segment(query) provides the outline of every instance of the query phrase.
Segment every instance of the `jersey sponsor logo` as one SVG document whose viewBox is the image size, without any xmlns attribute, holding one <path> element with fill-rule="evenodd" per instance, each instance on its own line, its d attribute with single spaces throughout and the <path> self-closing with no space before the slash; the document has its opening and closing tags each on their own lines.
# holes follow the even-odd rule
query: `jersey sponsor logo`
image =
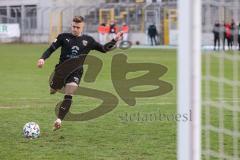
<svg viewBox="0 0 240 160">
<path fill-rule="evenodd" d="M 65 57 L 70 58 L 79 58 L 81 56 L 79 55 L 68 55 Z"/>
<path fill-rule="evenodd" d="M 79 57 L 79 53 L 78 53 L 80 49 L 78 46 L 72 46 L 71 50 L 71 54 L 69 55 L 67 55 L 67 57 L 72 58 L 78 58 Z"/>
<path fill-rule="evenodd" d="M 87 46 L 88 42 L 89 41 L 83 40 L 82 43 L 84 46 Z"/>
<path fill-rule="evenodd" d="M 79 50 L 80 50 L 78 46 L 74 46 L 70 49 L 72 49 L 72 55 L 77 55 Z"/>
<path fill-rule="evenodd" d="M 79 47 L 78 46 L 74 46 L 73 45 L 72 50 L 79 50 Z"/>
</svg>

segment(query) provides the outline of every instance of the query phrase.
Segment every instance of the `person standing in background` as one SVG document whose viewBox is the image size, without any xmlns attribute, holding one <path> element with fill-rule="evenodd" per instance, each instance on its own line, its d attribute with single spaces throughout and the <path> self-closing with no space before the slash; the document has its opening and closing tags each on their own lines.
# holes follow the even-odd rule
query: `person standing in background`
<svg viewBox="0 0 240 160">
<path fill-rule="evenodd" d="M 223 52 L 225 49 L 225 42 L 227 38 L 226 37 L 226 28 L 225 30 L 226 23 L 224 22 L 222 26 L 221 24 L 221 30 L 223 43 Z"/>
<path fill-rule="evenodd" d="M 214 50 L 216 50 L 216 44 L 218 46 L 218 50 L 220 50 L 220 25 L 217 21 L 214 25 L 213 31 L 214 37 Z"/>
<path fill-rule="evenodd" d="M 227 23 L 226 25 L 225 23 L 225 33 L 228 45 L 228 49 L 231 50 L 231 25 Z"/>
<path fill-rule="evenodd" d="M 113 20 L 110 25 L 109 33 L 109 37 L 110 39 L 114 39 L 116 36 L 117 31 L 118 33 L 118 27 L 117 27 L 115 22 Z"/>
<path fill-rule="evenodd" d="M 238 42 L 239 48 L 238 49 L 240 52 L 240 23 L 239 21 L 238 30 Z"/>
<path fill-rule="evenodd" d="M 128 41 L 128 35 L 129 29 L 128 25 L 124 22 L 121 28 L 121 29 L 123 32 L 123 41 Z"/>
<path fill-rule="evenodd" d="M 157 44 L 156 37 L 158 33 L 157 34 L 157 30 L 155 24 L 153 24 L 149 26 L 148 29 L 148 35 L 150 38 L 151 44 L 152 46 Z"/>
<path fill-rule="evenodd" d="M 103 23 L 99 25 L 98 30 L 99 36 L 99 40 L 100 44 L 103 44 L 101 45 L 105 44 L 106 40 L 106 25 L 107 24 Z"/>
<path fill-rule="evenodd" d="M 235 26 L 235 23 L 233 19 L 232 18 L 232 22 L 230 26 L 230 47 L 231 51 L 234 43 Z"/>
</svg>

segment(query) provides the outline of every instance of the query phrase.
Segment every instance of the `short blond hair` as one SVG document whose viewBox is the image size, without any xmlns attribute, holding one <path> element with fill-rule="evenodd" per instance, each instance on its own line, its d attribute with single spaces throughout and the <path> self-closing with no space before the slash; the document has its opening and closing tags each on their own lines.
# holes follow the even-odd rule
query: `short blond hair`
<svg viewBox="0 0 240 160">
<path fill-rule="evenodd" d="M 73 18 L 73 22 L 80 23 L 84 22 L 84 18 L 81 16 L 76 16 Z"/>
</svg>

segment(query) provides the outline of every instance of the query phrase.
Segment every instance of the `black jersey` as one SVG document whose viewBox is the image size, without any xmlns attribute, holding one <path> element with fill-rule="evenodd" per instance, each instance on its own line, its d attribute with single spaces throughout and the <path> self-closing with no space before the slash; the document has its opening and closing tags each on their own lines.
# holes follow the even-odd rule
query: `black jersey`
<svg viewBox="0 0 240 160">
<path fill-rule="evenodd" d="M 63 63 L 66 60 L 72 58 L 77 58 L 81 56 L 81 57 L 85 58 L 88 53 L 92 50 L 96 50 L 104 53 L 110 50 L 116 43 L 116 42 L 114 39 L 108 43 L 104 45 L 102 45 L 94 40 L 91 36 L 86 35 L 82 35 L 77 37 L 70 33 L 61 33 L 63 34 L 59 34 L 58 36 L 48 49 L 45 51 L 41 57 L 41 58 L 45 60 L 46 59 L 58 48 L 61 47 L 61 53 L 59 61 L 59 64 Z"/>
</svg>

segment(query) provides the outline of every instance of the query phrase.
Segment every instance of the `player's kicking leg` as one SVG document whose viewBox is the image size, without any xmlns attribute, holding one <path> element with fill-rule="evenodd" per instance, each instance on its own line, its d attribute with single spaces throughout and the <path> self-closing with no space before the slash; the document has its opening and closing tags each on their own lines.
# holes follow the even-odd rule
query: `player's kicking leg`
<svg viewBox="0 0 240 160">
<path fill-rule="evenodd" d="M 70 82 L 65 85 L 65 94 L 64 99 L 61 104 L 59 108 L 59 111 L 58 116 L 54 123 L 53 130 L 54 131 L 55 131 L 61 128 L 61 124 L 63 119 L 64 119 L 65 116 L 68 112 L 72 103 L 72 97 L 74 93 L 77 89 L 78 88 L 78 84 L 74 82 Z"/>
</svg>

